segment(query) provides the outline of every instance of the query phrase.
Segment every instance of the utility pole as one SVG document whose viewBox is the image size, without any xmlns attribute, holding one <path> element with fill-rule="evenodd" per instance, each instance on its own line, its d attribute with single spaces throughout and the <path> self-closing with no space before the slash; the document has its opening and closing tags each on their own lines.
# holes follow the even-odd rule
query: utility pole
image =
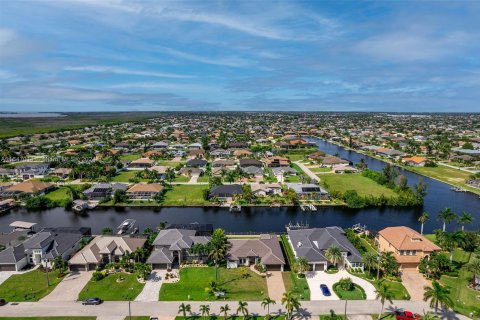
<svg viewBox="0 0 480 320">
<path fill-rule="evenodd" d="M 345 300 L 345 304 L 344 317 L 345 320 L 347 319 L 347 306 L 348 300 Z"/>
<path fill-rule="evenodd" d="M 379 248 L 377 259 L 378 263 L 377 268 L 377 280 L 379 280 L 380 267 L 381 253 Z"/>
<path fill-rule="evenodd" d="M 46 258 L 43 259 L 45 263 L 45 268 L 47 283 L 47 287 L 51 286 L 50 285 L 49 281 L 48 266 L 48 259 Z"/>
<path fill-rule="evenodd" d="M 129 311 L 129 320 L 131 320 L 131 302 L 129 299 L 128 303 Z"/>
</svg>

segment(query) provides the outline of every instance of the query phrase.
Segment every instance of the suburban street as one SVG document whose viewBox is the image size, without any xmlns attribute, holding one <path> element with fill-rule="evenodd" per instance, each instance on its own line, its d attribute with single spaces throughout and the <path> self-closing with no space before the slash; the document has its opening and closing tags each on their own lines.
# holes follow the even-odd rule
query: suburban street
<svg viewBox="0 0 480 320">
<path fill-rule="evenodd" d="M 5 317 L 56 316 L 86 316 L 115 317 L 128 316 L 129 302 L 105 302 L 101 305 L 97 306 L 84 306 L 79 302 L 27 302 L 13 305 L 9 304 L 0 308 L 0 316 Z M 165 318 L 174 317 L 178 315 L 178 307 L 181 302 L 131 302 L 131 316 L 155 316 Z M 327 314 L 333 309 L 337 314 L 343 314 L 345 309 L 345 301 L 330 301 L 326 302 L 310 301 L 303 301 L 300 313 L 303 318 L 315 317 L 321 314 Z M 348 301 L 347 310 L 347 315 L 363 315 L 378 314 L 382 305 L 376 300 L 367 300 L 365 301 Z M 386 302 L 385 307 L 385 312 L 399 308 L 422 314 L 430 309 L 427 303 L 410 301 L 393 301 L 393 304 Z M 190 302 L 194 314 L 198 313 L 200 304 L 209 304 L 211 307 L 211 314 L 218 314 L 220 307 L 226 304 L 230 305 L 231 309 L 236 309 L 236 301 L 217 301 L 213 302 Z M 259 300 L 254 302 L 248 302 L 248 309 L 250 314 L 265 314 L 265 310 L 261 306 Z M 467 317 L 450 312 L 441 314 L 441 319 L 468 319 Z M 271 307 L 271 314 L 286 311 L 278 302 L 275 306 Z"/>
</svg>

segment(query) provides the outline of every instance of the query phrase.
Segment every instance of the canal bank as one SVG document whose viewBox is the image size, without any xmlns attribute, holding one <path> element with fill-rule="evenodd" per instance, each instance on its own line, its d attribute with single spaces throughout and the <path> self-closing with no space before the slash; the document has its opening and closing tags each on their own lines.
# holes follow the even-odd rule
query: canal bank
<svg viewBox="0 0 480 320">
<path fill-rule="evenodd" d="M 448 184 L 399 168 L 400 172 L 406 176 L 410 185 L 416 183 L 421 176 L 428 185 L 423 207 L 408 208 L 388 207 L 374 207 L 359 209 L 351 209 L 344 207 L 333 206 L 329 207 L 318 207 L 318 211 L 314 212 L 303 211 L 297 207 L 282 207 L 278 208 L 262 207 L 243 207 L 241 212 L 230 213 L 228 208 L 210 207 L 130 207 L 100 208 L 81 214 L 76 214 L 63 208 L 57 208 L 40 211 L 29 211 L 24 208 L 15 208 L 0 216 L 0 232 L 10 231 L 9 224 L 16 220 L 22 220 L 36 222 L 41 226 L 90 226 L 97 234 L 104 227 L 116 228 L 123 220 L 128 218 L 137 220 L 137 224 L 141 230 L 147 227 L 154 227 L 164 220 L 170 223 L 209 223 L 235 233 L 284 232 L 286 224 L 300 222 L 305 223 L 312 227 L 338 225 L 342 227 L 349 227 L 357 223 L 365 224 L 369 229 L 378 230 L 388 226 L 404 225 L 419 230 L 420 224 L 417 219 L 425 211 L 430 212 L 430 218 L 425 225 L 425 232 L 430 232 L 441 227 L 441 222 L 436 219 L 439 211 L 449 206 L 455 213 L 470 212 L 475 219 L 473 224 L 466 226 L 466 230 L 478 230 L 480 226 L 480 201 L 475 194 L 464 192 L 453 192 Z M 311 141 L 316 143 L 319 149 L 329 154 L 336 154 L 357 164 L 362 158 L 370 169 L 381 171 L 386 163 L 377 159 L 367 156 L 320 139 L 310 138 Z M 448 231 L 460 227 L 453 223 L 448 226 Z"/>
</svg>

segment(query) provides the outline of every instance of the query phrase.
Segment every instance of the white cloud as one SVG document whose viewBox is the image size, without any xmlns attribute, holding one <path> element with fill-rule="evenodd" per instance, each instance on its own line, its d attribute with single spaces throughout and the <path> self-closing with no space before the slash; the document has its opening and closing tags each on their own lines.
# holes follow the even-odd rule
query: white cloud
<svg viewBox="0 0 480 320">
<path fill-rule="evenodd" d="M 176 57 L 192 61 L 215 65 L 234 67 L 244 67 L 252 64 L 253 62 L 243 58 L 235 57 L 208 58 L 201 56 L 185 52 L 170 48 L 164 47 L 160 47 L 160 51 L 161 50 L 166 53 Z"/>
<path fill-rule="evenodd" d="M 396 32 L 372 37 L 358 43 L 355 47 L 355 51 L 381 59 L 396 61 L 432 60 L 446 57 L 459 52 L 468 40 L 468 36 L 464 33 L 460 32 L 448 34 L 444 36 L 435 36 L 410 32 Z"/>
<path fill-rule="evenodd" d="M 158 72 L 140 70 L 136 70 L 116 67 L 106 66 L 68 66 L 63 69 L 69 71 L 89 72 L 96 73 L 109 73 L 116 74 L 133 75 L 154 77 L 177 78 L 181 79 L 196 78 L 196 76 L 190 75 L 186 75 L 170 73 Z"/>
</svg>

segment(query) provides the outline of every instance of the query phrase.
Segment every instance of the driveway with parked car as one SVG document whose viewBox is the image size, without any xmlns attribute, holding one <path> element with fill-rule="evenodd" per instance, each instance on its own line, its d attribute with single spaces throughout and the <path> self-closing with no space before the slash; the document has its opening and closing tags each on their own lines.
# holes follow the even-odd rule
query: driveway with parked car
<svg viewBox="0 0 480 320">
<path fill-rule="evenodd" d="M 351 278 L 353 282 L 363 288 L 365 292 L 368 299 L 375 299 L 375 287 L 369 282 L 365 280 L 358 277 L 352 275 L 345 270 L 341 270 L 334 274 L 329 274 L 325 272 L 321 271 L 311 272 L 307 273 L 306 277 L 310 290 L 311 296 L 311 300 L 340 300 L 333 290 L 333 285 L 343 278 Z M 330 296 L 324 294 L 321 287 L 322 284 L 327 286 L 330 292 Z"/>
</svg>

